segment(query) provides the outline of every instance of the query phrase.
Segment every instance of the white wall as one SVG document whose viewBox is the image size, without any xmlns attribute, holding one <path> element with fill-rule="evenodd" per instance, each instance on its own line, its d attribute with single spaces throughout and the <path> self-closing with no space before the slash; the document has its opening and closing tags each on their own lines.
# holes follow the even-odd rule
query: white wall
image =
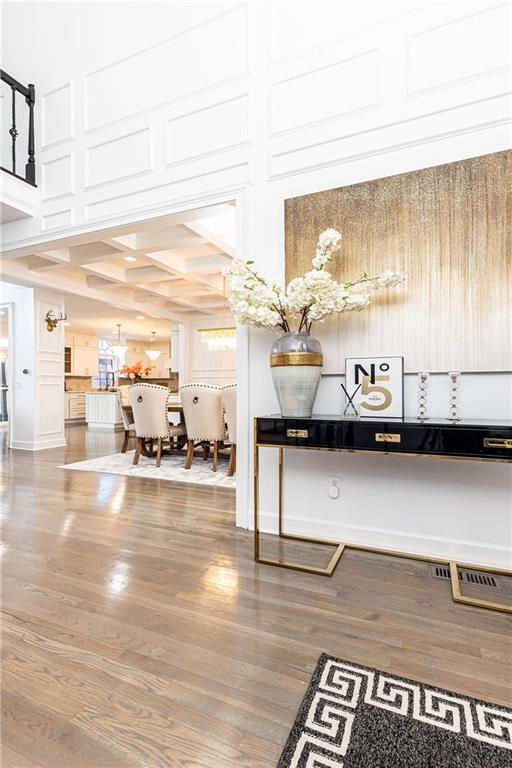
<svg viewBox="0 0 512 768">
<path fill-rule="evenodd" d="M 11 379 L 11 411 L 9 420 L 10 436 L 10 448 L 37 450 L 65 445 L 64 426 L 64 340 L 63 329 L 60 324 L 53 332 L 48 333 L 44 317 L 49 309 L 57 316 L 64 311 L 64 299 L 62 295 L 43 289 L 36 289 L 0 283 L 0 301 L 11 304 L 12 310 L 13 347 L 9 356 L 9 371 Z"/>
<path fill-rule="evenodd" d="M 200 328 L 221 328 L 235 325 L 232 315 L 220 316 L 210 316 L 201 320 L 189 321 L 186 325 L 187 336 L 185 346 L 187 354 L 187 368 L 186 383 L 203 383 L 221 386 L 237 382 L 236 364 L 236 350 L 210 351 L 207 346 L 201 339 Z"/>
<path fill-rule="evenodd" d="M 407 3 L 123 4 L 5 4 L 4 67 L 22 80 L 35 80 L 38 88 L 38 158 L 43 164 L 41 217 L 6 226 L 5 239 L 12 247 L 149 216 L 178 207 L 237 196 L 240 214 L 238 248 L 275 280 L 283 277 L 283 201 L 289 197 L 510 148 L 510 86 L 509 5 L 479 2 Z M 352 540 L 420 552 L 505 565 L 510 537 L 509 468 L 503 465 L 386 457 L 297 455 L 290 458 L 287 480 L 289 526 L 320 530 Z M 272 335 L 253 330 L 239 333 L 238 370 L 243 438 L 239 447 L 238 522 L 250 522 L 249 418 L 277 409 L 267 361 Z M 511 417 L 510 377 L 467 375 L 461 388 L 461 412 L 468 417 Z M 262 462 L 265 490 L 262 499 L 264 515 L 275 509 L 275 478 L 269 457 Z M 316 409 L 335 412 L 339 405 L 336 381 L 323 380 Z M 325 497 L 326 477 L 330 470 L 342 476 L 342 499 L 334 503 Z M 442 415 L 445 399 L 440 391 L 436 409 Z M 409 413 L 415 397 L 408 391 Z"/>
</svg>

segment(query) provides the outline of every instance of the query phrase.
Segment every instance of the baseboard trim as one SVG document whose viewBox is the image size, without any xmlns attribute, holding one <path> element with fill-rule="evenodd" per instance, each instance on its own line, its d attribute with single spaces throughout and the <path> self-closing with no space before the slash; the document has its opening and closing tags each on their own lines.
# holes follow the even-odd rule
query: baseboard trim
<svg viewBox="0 0 512 768">
<path fill-rule="evenodd" d="M 10 449 L 17 450 L 36 451 L 62 447 L 66 447 L 67 445 L 66 440 L 59 438 L 51 441 L 47 441 L 43 443 L 40 441 L 17 441 L 15 440 L 11 442 Z"/>
<path fill-rule="evenodd" d="M 436 557 L 445 560 L 452 560 L 503 569 L 511 569 L 510 552 L 507 546 L 486 545 L 462 539 L 458 540 L 412 534 L 392 529 L 378 529 L 361 526 L 343 526 L 325 522 L 308 520 L 286 515 L 285 528 L 287 532 L 302 535 L 313 535 L 318 538 L 350 544 L 393 550 L 429 557 L 435 562 Z M 262 512 L 260 516 L 260 532 L 264 533 L 277 534 L 277 514 Z"/>
</svg>

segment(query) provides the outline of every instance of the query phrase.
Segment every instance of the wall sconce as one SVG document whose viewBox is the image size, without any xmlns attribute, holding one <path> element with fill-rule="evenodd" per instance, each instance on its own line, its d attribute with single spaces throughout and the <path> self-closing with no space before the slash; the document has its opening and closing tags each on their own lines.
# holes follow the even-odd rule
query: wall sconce
<svg viewBox="0 0 512 768">
<path fill-rule="evenodd" d="M 49 310 L 46 314 L 44 319 L 46 323 L 48 332 L 51 332 L 57 327 L 58 323 L 67 320 L 67 315 L 61 313 L 61 317 L 57 318 L 54 313 L 53 310 Z"/>
</svg>

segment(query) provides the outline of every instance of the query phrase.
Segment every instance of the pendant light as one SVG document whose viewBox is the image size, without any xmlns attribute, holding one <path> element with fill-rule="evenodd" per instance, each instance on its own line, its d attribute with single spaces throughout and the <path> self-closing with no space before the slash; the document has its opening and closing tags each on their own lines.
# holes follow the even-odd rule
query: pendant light
<svg viewBox="0 0 512 768">
<path fill-rule="evenodd" d="M 153 361 L 157 360 L 161 353 L 161 350 L 154 349 L 153 345 L 155 341 L 156 331 L 151 331 L 152 337 L 150 341 L 150 344 L 149 348 L 145 350 L 145 354 Z"/>
<path fill-rule="evenodd" d="M 201 342 L 205 344 L 211 352 L 219 351 L 236 350 L 236 326 L 223 326 L 225 327 L 206 328 L 198 329 L 200 336 Z M 224 275 L 223 280 L 223 297 L 226 301 L 226 279 Z"/>
<path fill-rule="evenodd" d="M 117 343 L 112 345 L 112 350 L 114 355 L 122 362 L 124 361 L 124 357 L 128 347 L 126 344 L 121 344 L 121 339 L 120 332 L 121 324 L 116 324 L 118 329 L 118 336 Z"/>
</svg>

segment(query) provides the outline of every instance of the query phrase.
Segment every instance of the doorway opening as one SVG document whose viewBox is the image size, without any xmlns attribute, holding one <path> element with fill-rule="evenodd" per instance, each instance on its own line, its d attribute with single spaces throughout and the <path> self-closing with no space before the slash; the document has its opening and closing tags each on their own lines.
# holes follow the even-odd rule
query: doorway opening
<svg viewBox="0 0 512 768">
<path fill-rule="evenodd" d="M 10 352 L 10 304 L 0 304 L 0 429 L 9 429 L 10 403 L 10 368 L 11 368 L 9 356 Z"/>
<path fill-rule="evenodd" d="M 36 246 L 26 258 L 34 287 L 50 287 L 64 295 L 66 321 L 63 325 L 64 408 L 68 440 L 75 444 L 80 428 L 87 435 L 82 463 L 96 460 L 97 466 L 79 468 L 134 476 L 135 472 L 162 479 L 236 489 L 237 473 L 232 460 L 238 440 L 236 427 L 238 334 L 229 306 L 224 274 L 236 256 L 237 228 L 236 203 L 233 199 L 80 235 Z M 168 420 L 173 426 L 187 425 L 187 404 L 181 400 L 182 387 L 204 387 L 193 397 L 206 401 L 207 394 L 218 392 L 225 432 L 223 436 L 207 434 L 193 422 L 189 412 L 186 440 L 172 441 L 174 450 L 164 454 L 157 469 L 152 445 L 133 469 L 134 440 L 130 440 L 126 454 L 118 451 L 126 424 L 115 391 L 132 383 L 142 369 L 143 383 L 169 387 L 171 406 Z M 231 428 L 226 423 L 228 408 L 224 400 L 234 401 L 236 406 Z M 205 425 L 212 414 L 207 410 L 201 417 Z M 186 448 L 194 441 L 192 455 Z"/>
</svg>

